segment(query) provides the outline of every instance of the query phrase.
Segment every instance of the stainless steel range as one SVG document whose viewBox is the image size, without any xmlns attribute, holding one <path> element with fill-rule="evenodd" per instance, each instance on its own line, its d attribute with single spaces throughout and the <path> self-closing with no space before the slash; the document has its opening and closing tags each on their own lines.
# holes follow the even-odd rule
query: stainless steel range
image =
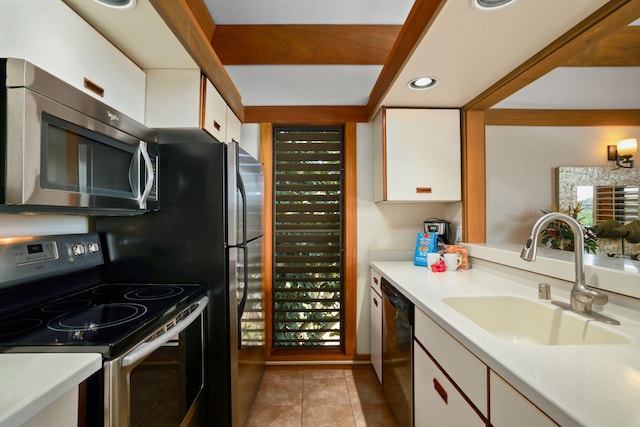
<svg viewBox="0 0 640 427">
<path fill-rule="evenodd" d="M 202 285 L 140 284 L 105 284 L 101 282 L 103 253 L 98 234 L 92 234 L 3 239 L 0 244 L 0 352 L 89 352 L 103 354 L 103 370 L 88 380 L 81 398 L 86 399 L 87 413 L 81 415 L 88 425 L 123 426 L 164 426 L 197 425 L 203 417 L 204 357 L 205 348 L 203 312 L 209 302 Z"/>
</svg>

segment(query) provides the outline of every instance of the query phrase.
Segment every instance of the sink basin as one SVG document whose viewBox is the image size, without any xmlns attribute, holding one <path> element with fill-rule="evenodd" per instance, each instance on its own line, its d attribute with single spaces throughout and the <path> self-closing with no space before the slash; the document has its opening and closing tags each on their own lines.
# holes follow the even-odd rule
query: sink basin
<svg viewBox="0 0 640 427">
<path fill-rule="evenodd" d="M 447 297 L 441 301 L 466 317 L 493 335 L 511 342 L 521 344 L 546 345 L 593 345 L 626 344 L 631 342 L 627 337 L 598 322 L 540 301 L 517 297 L 507 296 L 497 296 L 479 297 Z"/>
</svg>

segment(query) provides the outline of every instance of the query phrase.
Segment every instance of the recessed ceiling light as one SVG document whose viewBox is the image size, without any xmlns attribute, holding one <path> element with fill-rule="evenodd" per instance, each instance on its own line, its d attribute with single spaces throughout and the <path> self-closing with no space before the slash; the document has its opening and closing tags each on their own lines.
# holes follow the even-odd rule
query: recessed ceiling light
<svg viewBox="0 0 640 427">
<path fill-rule="evenodd" d="M 420 77 L 412 80 L 408 83 L 408 87 L 415 90 L 422 90 L 426 89 L 431 88 L 437 85 L 437 79 L 433 77 Z"/>
<path fill-rule="evenodd" d="M 494 10 L 506 6 L 516 0 L 472 0 L 472 6 L 477 9 L 482 10 Z"/>
<path fill-rule="evenodd" d="M 134 8 L 136 4 L 136 0 L 93 0 L 98 3 L 105 6 L 117 9 L 129 9 Z"/>
</svg>

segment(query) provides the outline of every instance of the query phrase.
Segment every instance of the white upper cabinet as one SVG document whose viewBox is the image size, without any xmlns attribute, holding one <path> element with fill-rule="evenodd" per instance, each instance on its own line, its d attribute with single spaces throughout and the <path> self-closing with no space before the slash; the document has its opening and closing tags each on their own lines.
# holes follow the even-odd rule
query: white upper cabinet
<svg viewBox="0 0 640 427">
<path fill-rule="evenodd" d="M 461 200 L 460 110 L 454 109 L 388 108 L 383 108 L 373 120 L 375 184 L 374 190 L 376 202 L 451 202 Z"/>
<path fill-rule="evenodd" d="M 41 0 L 0 0 L 0 57 L 11 57 L 24 59 L 119 111 L 140 122 L 144 121 L 145 101 L 145 73 L 91 26 L 61 1 Z"/>
<path fill-rule="evenodd" d="M 203 98 L 204 98 L 204 110 L 202 115 L 203 121 L 200 126 L 221 142 L 228 142 L 226 136 L 227 105 L 222 97 L 213 85 L 209 79 L 205 79 Z"/>
<path fill-rule="evenodd" d="M 240 119 L 235 115 L 231 109 L 227 107 L 226 114 L 226 138 L 225 142 L 229 143 L 233 141 L 237 142 L 241 142 L 242 125 Z"/>
<path fill-rule="evenodd" d="M 221 142 L 229 142 L 231 138 L 240 141 L 240 122 L 228 108 L 224 100 L 209 80 L 202 76 L 199 69 L 147 69 L 147 93 L 146 100 L 147 108 L 145 122 L 147 126 L 154 128 L 202 128 Z M 235 119 L 229 138 L 227 134 L 227 118 L 229 114 Z"/>
</svg>

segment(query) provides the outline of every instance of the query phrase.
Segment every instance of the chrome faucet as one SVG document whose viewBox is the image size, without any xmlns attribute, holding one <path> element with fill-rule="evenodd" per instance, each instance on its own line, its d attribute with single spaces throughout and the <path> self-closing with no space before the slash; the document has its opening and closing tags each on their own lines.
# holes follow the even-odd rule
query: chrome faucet
<svg viewBox="0 0 640 427">
<path fill-rule="evenodd" d="M 603 305 L 608 302 L 608 296 L 601 292 L 587 287 L 585 280 L 584 263 L 584 236 L 580 224 L 572 217 L 562 213 L 553 212 L 544 215 L 536 221 L 532 229 L 531 235 L 525 244 L 520 256 L 523 260 L 530 261 L 535 261 L 536 257 L 536 249 L 540 233 L 546 226 L 550 222 L 554 220 L 560 220 L 569 225 L 573 232 L 574 238 L 575 268 L 575 281 L 570 294 L 570 310 L 589 315 L 592 313 L 592 304 Z"/>
</svg>

